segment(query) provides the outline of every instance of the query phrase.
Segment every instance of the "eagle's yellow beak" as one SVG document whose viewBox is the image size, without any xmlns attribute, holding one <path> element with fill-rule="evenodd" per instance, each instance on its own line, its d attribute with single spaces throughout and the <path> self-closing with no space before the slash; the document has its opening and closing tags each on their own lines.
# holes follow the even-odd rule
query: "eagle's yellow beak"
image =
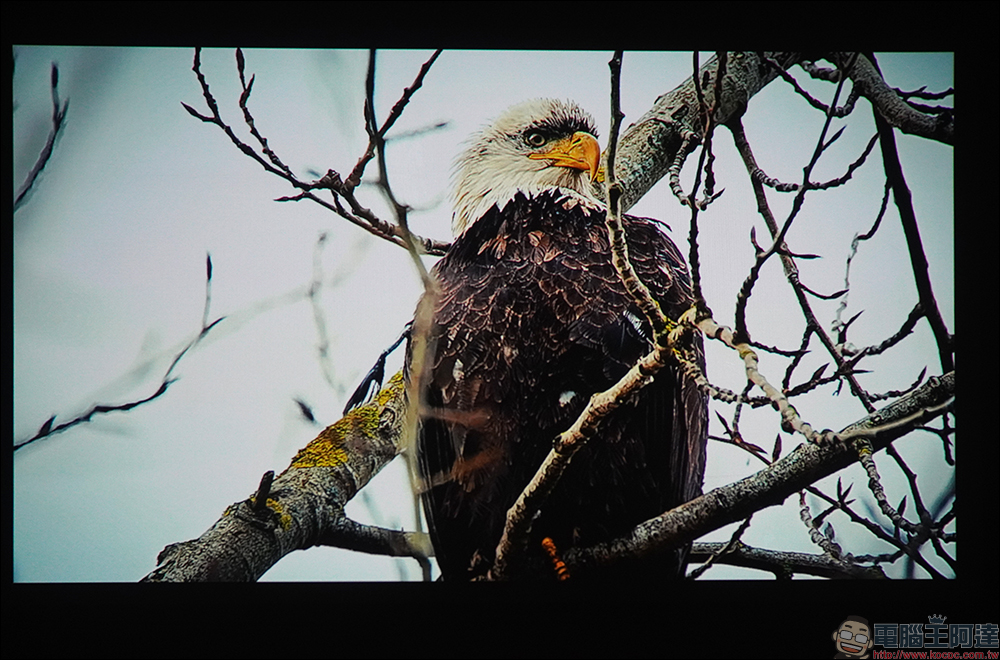
<svg viewBox="0 0 1000 660">
<path fill-rule="evenodd" d="M 551 160 L 551 165 L 588 171 L 592 181 L 597 180 L 601 151 L 597 139 L 588 133 L 580 131 L 568 137 L 553 143 L 549 151 L 542 153 L 533 153 L 528 155 L 529 159 L 543 160 Z"/>
</svg>

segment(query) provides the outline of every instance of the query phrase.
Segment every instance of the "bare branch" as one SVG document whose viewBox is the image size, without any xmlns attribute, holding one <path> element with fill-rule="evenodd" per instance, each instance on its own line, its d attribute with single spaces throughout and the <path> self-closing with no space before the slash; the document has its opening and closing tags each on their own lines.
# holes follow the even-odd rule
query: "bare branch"
<svg viewBox="0 0 1000 660">
<path fill-rule="evenodd" d="M 840 177 L 821 183 L 811 183 L 810 187 L 817 190 L 824 190 L 835 187 L 841 186 L 851 179 L 853 174 L 866 160 L 873 148 L 878 136 L 874 135 L 870 140 L 862 154 L 853 162 L 849 165 L 844 175 Z"/>
<path fill-rule="evenodd" d="M 785 271 L 786 277 L 791 285 L 808 324 L 806 334 L 803 339 L 802 350 L 806 348 L 809 335 L 815 333 L 826 348 L 837 365 L 838 373 L 843 373 L 845 378 L 850 385 L 852 393 L 860 399 L 870 413 L 874 409 L 857 380 L 849 372 L 843 355 L 829 336 L 822 328 L 802 288 L 798 285 L 800 281 L 798 268 L 793 259 L 787 255 L 787 245 L 781 240 L 779 254 Z M 751 176 L 751 180 L 758 205 L 758 209 L 765 222 L 773 238 L 781 235 L 769 207 L 766 195 L 760 182 L 752 176 L 753 171 L 758 169 L 750 146 L 740 121 L 734 121 L 729 126 L 733 134 L 735 143 Z M 791 366 L 785 377 L 786 386 L 790 378 Z M 791 367 L 798 363 L 797 358 Z M 776 240 L 775 246 L 780 243 Z"/>
<path fill-rule="evenodd" d="M 700 140 L 698 117 L 692 109 L 698 107 L 694 80 L 690 78 L 673 90 L 659 97 L 653 107 L 630 127 L 623 136 L 618 151 L 620 184 L 623 190 L 622 209 L 627 210 L 646 194 L 668 171 L 673 163 L 687 154 L 682 145 L 693 139 Z M 742 114 L 750 98 L 778 75 L 756 53 L 736 52 L 728 54 L 727 73 L 722 83 L 722 98 L 716 101 L 710 93 L 705 100 L 715 108 L 714 121 L 718 124 L 725 124 Z M 800 60 L 800 53 L 769 53 L 766 55 L 786 68 Z M 714 80 L 718 62 L 717 58 L 711 58 L 699 71 L 709 73 L 709 78 Z"/>
<path fill-rule="evenodd" d="M 810 443 L 827 444 L 835 441 L 835 437 L 831 431 L 816 432 L 812 426 L 801 418 L 784 393 L 773 387 L 759 369 L 759 363 L 756 354 L 747 343 L 740 341 L 730 329 L 719 325 L 710 316 L 699 320 L 696 324 L 699 330 L 708 337 L 719 340 L 737 352 L 743 360 L 748 379 L 761 388 L 781 414 L 783 430 L 787 432 L 797 432 L 804 436 Z"/>
<path fill-rule="evenodd" d="M 843 553 L 842 549 L 833 539 L 833 532 L 831 527 L 827 524 L 828 533 L 824 534 L 817 528 L 821 521 L 812 519 L 809 510 L 805 497 L 805 491 L 800 491 L 799 495 L 800 499 L 800 518 L 807 528 L 809 532 L 810 540 L 823 549 L 824 554 L 838 561 L 843 561 Z"/>
<path fill-rule="evenodd" d="M 895 138 L 889 123 L 880 113 L 875 112 L 875 120 L 879 135 L 882 154 L 887 180 L 893 191 L 893 197 L 900 215 L 921 306 L 931 326 L 938 348 L 942 369 L 946 372 L 954 369 L 952 339 L 938 309 L 928 271 L 929 267 L 923 248 L 909 190 L 905 181 L 895 144 Z"/>
<path fill-rule="evenodd" d="M 332 169 L 318 181 L 304 182 L 297 178 L 269 147 L 266 139 L 258 131 L 247 105 L 254 79 L 247 83 L 244 76 L 244 58 L 241 50 L 237 50 L 237 66 L 243 90 L 240 99 L 240 106 L 252 134 L 260 144 L 268 160 L 259 155 L 254 149 L 239 139 L 231 127 L 222 120 L 218 105 L 200 68 L 200 48 L 196 48 L 193 69 L 197 76 L 206 102 L 212 115 L 203 115 L 186 104 L 181 104 L 191 115 L 205 122 L 217 125 L 243 153 L 256 161 L 267 171 L 285 180 L 301 192 L 295 196 L 279 198 L 275 201 L 298 201 L 309 199 L 376 236 L 405 248 L 405 241 L 398 231 L 398 227 L 385 222 L 359 203 L 354 194 L 367 163 L 374 156 L 376 145 L 372 140 L 346 182 L 342 181 L 340 175 Z M 440 51 L 437 51 L 424 65 L 411 87 L 405 89 L 401 98 L 394 106 L 390 116 L 376 134 L 384 138 L 385 133 L 399 117 L 412 95 L 422 84 L 423 78 Z M 420 245 L 423 253 L 443 255 L 450 243 L 414 236 L 413 240 Z M 327 188 L 334 196 L 334 204 L 319 198 L 310 191 Z M 344 197 L 351 208 L 350 213 L 340 204 L 338 196 Z"/>
<path fill-rule="evenodd" d="M 738 546 L 742 546 L 740 539 L 745 531 L 749 528 L 752 516 L 746 519 L 737 529 L 731 537 L 728 543 L 715 552 L 699 567 L 686 576 L 688 579 L 693 580 L 698 578 L 723 556 L 732 553 Z"/>
<path fill-rule="evenodd" d="M 407 407 L 401 436 L 399 442 L 408 466 L 415 518 L 420 522 L 420 505 L 417 493 L 416 441 L 420 417 L 419 413 L 422 403 L 423 384 L 429 376 L 433 348 L 430 339 L 433 316 L 440 294 L 438 282 L 427 270 L 421 258 L 417 243 L 408 226 L 408 207 L 397 200 L 390 183 L 385 152 L 385 134 L 399 116 L 412 94 L 421 86 L 423 78 L 441 51 L 437 50 L 423 66 L 412 86 L 406 89 L 380 130 L 374 131 L 377 124 L 374 102 L 376 52 L 373 48 L 370 52 L 369 67 L 366 82 L 366 124 L 370 137 L 370 144 L 374 142 L 378 158 L 380 188 L 393 210 L 396 220 L 397 235 L 401 237 L 423 285 L 424 293 L 418 304 L 418 308 L 411 328 L 409 378 L 406 386 L 407 400 L 419 403 Z M 430 565 L 423 556 L 420 561 L 425 580 L 430 580 Z M 363 164 L 359 161 L 359 166 L 363 171 Z"/>
<path fill-rule="evenodd" d="M 506 526 L 498 548 L 495 564 L 490 573 L 490 579 L 503 580 L 509 576 L 509 555 L 522 543 L 530 529 L 530 523 L 568 465 L 572 457 L 582 444 L 597 433 L 600 422 L 649 381 L 667 360 L 668 350 L 657 346 L 634 366 L 610 389 L 592 396 L 586 408 L 570 429 L 562 433 L 534 476 L 508 512 Z"/>
<path fill-rule="evenodd" d="M 755 569 L 774 573 L 777 579 L 789 579 L 794 574 L 803 574 L 836 579 L 885 579 L 885 574 L 877 567 L 864 567 L 837 561 L 825 555 L 813 555 L 802 553 L 767 550 L 747 546 L 740 541 L 733 548 L 724 554 L 720 551 L 728 544 L 718 543 L 695 543 L 689 556 L 692 561 L 700 561 L 708 557 L 715 557 L 715 563 Z"/>
<path fill-rule="evenodd" d="M 667 324 L 658 304 L 636 274 L 629 260 L 620 214 L 621 189 L 618 184 L 615 171 L 618 133 L 623 116 L 620 109 L 619 85 L 622 53 L 618 51 L 609 63 L 611 74 L 611 107 L 612 131 L 606 153 L 605 187 L 608 206 L 606 222 L 610 237 L 613 263 L 626 289 L 637 302 L 654 330 L 657 342 L 652 351 L 639 361 L 610 389 L 592 396 L 587 406 L 570 429 L 560 434 L 548 455 L 508 512 L 504 530 L 497 548 L 495 562 L 489 574 L 490 579 L 501 580 L 509 578 L 512 562 L 525 545 L 532 521 L 564 472 L 574 454 L 590 438 L 594 436 L 601 421 L 632 394 L 651 381 L 653 376 L 665 365 L 669 351 L 665 344 Z"/>
<path fill-rule="evenodd" d="M 212 268 L 210 253 L 206 260 L 206 284 L 205 303 L 201 329 L 198 335 L 183 347 L 174 357 L 165 373 L 157 390 L 148 397 L 120 404 L 94 404 L 87 412 L 59 425 L 54 425 L 56 414 L 49 418 L 34 436 L 14 444 L 14 451 L 54 434 L 67 430 L 79 424 L 91 421 L 94 416 L 118 411 L 125 412 L 156 399 L 165 394 L 167 390 L 177 379 L 171 377 L 176 366 L 184 356 L 207 336 L 210 331 L 227 317 L 220 317 L 208 323 L 211 294 Z"/>
<path fill-rule="evenodd" d="M 20 209 L 27 200 L 39 175 L 41 174 L 53 152 L 56 142 L 64 127 L 69 103 L 68 99 L 60 105 L 58 91 L 58 65 L 52 62 L 50 84 L 53 109 L 51 121 L 52 125 L 47 139 L 35 163 L 17 192 L 13 207 L 14 212 Z"/>
<path fill-rule="evenodd" d="M 828 106 L 814 98 L 799 85 L 793 76 L 786 72 L 778 62 L 771 58 L 764 56 L 765 61 L 770 64 L 781 78 L 792 86 L 796 93 L 803 97 L 811 106 L 829 116 L 842 117 L 847 116 L 851 112 L 858 97 L 858 93 L 852 89 L 844 106 L 838 108 L 835 104 Z M 816 67 L 810 63 L 802 63 L 802 67 L 814 77 L 832 82 L 842 82 L 843 77 L 838 71 L 836 75 L 829 70 Z M 848 62 L 856 54 L 847 54 Z"/>
<path fill-rule="evenodd" d="M 741 341 L 750 341 L 750 335 L 745 323 L 745 314 L 746 306 L 763 265 L 772 254 L 788 250 L 784 238 L 801 208 L 807 191 L 811 172 L 825 148 L 825 137 L 830 127 L 832 115 L 828 112 L 811 159 L 803 171 L 803 182 L 793 201 L 791 210 L 783 226 L 776 231 L 773 215 L 768 222 L 768 227 L 774 240 L 772 247 L 765 251 L 758 251 L 757 258 L 738 295 L 736 309 L 736 329 Z M 803 292 L 798 285 L 798 271 L 789 267 L 791 259 L 785 262 L 785 255 L 781 255 L 787 274 L 803 307 L 803 311 L 807 310 Z M 742 138 L 742 144 L 738 147 L 748 165 L 748 170 L 757 169 L 755 163 L 750 167 L 752 155 L 740 125 L 735 123 L 738 127 L 734 132 L 734 139 L 739 140 L 738 133 Z M 758 208 L 766 220 L 770 215 L 765 196 L 759 181 L 754 180 L 753 184 L 758 201 Z M 843 79 L 837 87 L 831 107 L 836 104 L 843 86 Z M 819 327 L 814 318 L 809 318 L 810 324 L 817 328 Z"/>
<path fill-rule="evenodd" d="M 351 192 L 360 182 L 367 164 L 374 156 L 379 141 L 384 139 L 387 132 L 401 115 L 413 94 L 421 87 L 425 76 L 442 51 L 438 48 L 422 66 L 415 79 L 409 87 L 405 88 L 401 97 L 394 105 L 387 119 L 377 131 L 371 131 L 374 127 L 374 108 L 370 105 L 368 110 L 371 114 L 372 123 L 369 127 L 370 139 L 366 150 L 345 182 L 346 192 Z M 373 90 L 374 80 L 371 76 L 369 86 Z M 373 95 L 369 94 L 369 104 L 373 103 Z M 373 74 L 374 70 L 371 66 L 370 70 Z"/>
<path fill-rule="evenodd" d="M 618 107 L 616 69 L 612 61 L 612 136 L 606 156 L 606 197 L 609 209 L 608 221 L 613 243 L 625 248 L 618 216 L 663 175 L 669 172 L 682 200 L 692 200 L 691 251 L 692 274 L 698 284 L 697 212 L 715 196 L 711 143 L 715 121 L 730 122 L 773 241 L 770 247 L 759 248 L 755 273 L 777 251 L 807 321 L 800 347 L 795 351 L 777 349 L 750 342 L 742 312 L 737 314 L 737 334 L 717 325 L 706 311 L 688 313 L 676 325 L 663 317 L 654 300 L 647 314 L 657 334 L 657 347 L 611 389 L 594 397 L 573 428 L 565 432 L 508 515 L 508 522 L 490 578 L 499 579 L 510 577 L 518 548 L 530 528 L 531 521 L 577 448 L 597 431 L 601 418 L 650 379 L 672 354 L 686 375 L 713 397 L 755 405 L 773 403 L 781 412 L 783 428 L 799 432 L 810 441 L 781 459 L 781 437 L 777 439 L 772 453 L 743 440 L 739 432 L 739 405 L 731 428 L 724 422 L 731 441 L 772 466 L 756 475 L 714 491 L 638 526 L 630 537 L 592 548 L 570 550 L 563 559 L 574 571 L 683 545 L 708 531 L 737 520 L 747 521 L 726 545 L 712 548 L 713 557 L 692 576 L 698 576 L 713 563 L 749 563 L 783 576 L 796 571 L 834 577 L 884 577 L 880 569 L 853 565 L 864 558 L 851 558 L 818 529 L 832 511 L 840 510 L 859 523 L 842 493 L 814 520 L 814 535 L 831 557 L 804 555 L 789 560 L 790 554 L 748 548 L 738 541 L 753 511 L 780 503 L 789 494 L 852 462 L 856 451 L 864 456 L 870 443 L 873 452 L 887 446 L 889 442 L 950 409 L 955 373 L 931 379 L 898 401 L 839 433 L 817 432 L 798 416 L 787 397 L 839 380 L 848 380 L 854 394 L 871 413 L 878 398 L 863 391 L 854 378 L 860 358 L 877 352 L 872 347 L 859 351 L 847 343 L 847 330 L 856 316 L 843 324 L 838 320 L 836 345 L 820 325 L 807 302 L 808 294 L 830 299 L 846 295 L 848 289 L 827 295 L 817 294 L 800 282 L 794 258 L 810 258 L 816 255 L 795 255 L 783 241 L 807 191 L 843 184 L 865 160 L 874 145 L 875 137 L 842 177 L 819 185 L 809 181 L 809 174 L 821 154 L 841 135 L 825 140 L 831 117 L 850 110 L 863 87 L 857 81 L 843 109 L 836 106 L 846 75 L 805 63 L 802 68 L 821 78 L 837 82 L 837 94 L 829 107 L 822 106 L 828 118 L 800 184 L 789 184 L 797 193 L 791 214 L 779 230 L 768 208 L 761 184 L 769 181 L 755 164 L 738 119 L 751 95 L 800 57 L 796 54 L 754 54 L 736 53 L 713 58 L 684 85 L 658 99 L 657 106 L 637 122 L 617 144 L 621 115 Z M 255 497 L 256 510 L 235 504 L 217 525 L 222 525 L 227 517 L 240 518 L 238 530 L 263 529 L 272 562 L 296 547 L 279 536 L 298 533 L 296 542 L 323 543 L 388 554 L 423 557 L 428 556 L 427 536 L 364 526 L 342 516 L 342 506 L 364 481 L 352 473 L 353 487 L 340 489 L 341 472 L 334 478 L 335 488 L 325 485 L 313 492 L 338 492 L 331 516 L 316 523 L 313 513 L 287 513 L 301 487 L 315 488 L 315 481 L 293 482 L 292 478 L 301 479 L 305 468 L 334 466 L 306 465 L 297 458 L 266 494 Z M 319 202 L 382 237 L 406 247 L 420 270 L 419 252 L 430 252 L 424 240 L 410 235 L 407 225 L 408 207 L 396 198 L 390 185 L 385 156 L 386 133 L 440 51 L 433 54 L 380 129 L 374 113 L 374 53 L 369 71 L 365 119 L 370 144 L 345 183 L 332 169 L 319 181 L 298 186 L 302 193 L 287 200 L 313 198 L 309 190 L 328 189 L 333 193 L 333 203 Z M 695 325 L 711 337 L 721 338 L 742 355 L 749 380 L 761 387 L 768 397 L 747 397 L 712 385 L 680 345 L 680 335 Z M 872 521 L 864 521 L 878 538 L 888 537 L 899 552 L 869 559 L 878 563 L 907 555 L 933 575 L 941 575 L 920 556 L 919 546 L 929 538 L 944 561 L 953 565 L 953 559 L 939 544 L 950 540 L 944 532 L 945 516 L 936 521 L 920 502 L 914 479 L 910 481 L 913 503 L 921 522 L 904 522 L 911 537 L 905 542 L 888 534 Z M 405 388 L 394 382 L 369 405 L 379 410 L 378 432 L 395 444 L 396 453 L 404 446 L 420 407 L 405 408 Z M 369 161 L 378 155 L 379 185 L 395 212 L 396 225 L 383 222 L 360 205 L 354 194 Z M 789 390 L 790 375 L 807 351 L 811 334 L 815 332 L 832 356 L 837 372 L 826 377 L 823 366 L 805 383 Z M 362 425 L 354 415 L 368 406 L 362 406 L 325 431 L 327 444 L 334 446 L 333 437 L 352 438 L 340 441 L 345 461 L 368 454 L 369 432 L 352 433 L 351 424 Z M 770 385 L 759 370 L 752 345 L 793 358 L 786 374 L 783 392 Z M 258 163 L 280 170 L 283 166 L 256 130 L 246 105 L 255 79 L 245 82 L 241 50 L 237 63 L 243 91 L 240 102 L 247 123 L 270 162 L 258 157 Z M 424 369 L 420 336 L 425 336 L 420 319 L 430 319 L 424 303 L 418 315 L 411 346 L 415 368 L 411 376 L 409 400 L 415 401 Z M 686 196 L 680 188 L 679 171 L 691 145 L 703 144 L 693 191 Z M 895 335 L 880 345 L 884 351 L 908 334 L 924 311 L 922 301 Z M 613 252 L 617 269 L 630 292 L 627 251 L 616 248 Z M 203 82 L 203 89 L 214 117 L 187 111 L 203 120 L 224 126 Z M 242 572 L 243 579 L 254 579 L 271 564 L 254 559 L 254 570 Z M 428 292 L 424 299 L 433 301 L 433 285 L 424 269 L 420 271 Z M 315 534 L 289 530 L 285 525 L 323 528 Z M 703 173 L 705 177 L 705 199 L 693 202 Z M 330 452 L 330 448 L 317 449 L 323 434 L 302 452 Z M 749 278 L 741 297 L 744 309 L 754 283 Z M 950 429 L 936 429 L 947 442 Z M 882 217 L 882 211 L 868 235 L 873 234 Z M 388 410 L 397 410 L 384 421 L 380 417 Z M 260 499 L 267 500 L 266 510 L 260 511 Z M 822 447 L 811 443 L 838 440 Z M 880 126 L 885 160 L 886 139 Z M 632 294 L 644 301 L 641 288 Z M 330 507 L 330 501 L 308 505 Z M 897 397 L 907 390 L 888 392 Z M 156 570 L 149 578 L 161 579 Z M 622 171 L 616 173 L 616 157 Z M 850 60 L 836 55 L 834 61 Z M 553 560 L 560 559 L 553 548 Z"/>
<path fill-rule="evenodd" d="M 618 50 L 609 64 L 611 71 L 611 107 L 612 129 L 606 153 L 605 195 L 608 202 L 606 221 L 611 247 L 612 262 L 626 290 L 636 303 L 650 324 L 655 336 L 660 337 L 667 329 L 667 323 L 659 304 L 652 296 L 645 284 L 640 280 L 629 259 L 628 247 L 621 221 L 621 200 L 623 192 L 616 178 L 615 164 L 620 126 L 624 117 L 620 109 L 620 76 L 622 52 Z"/>
</svg>

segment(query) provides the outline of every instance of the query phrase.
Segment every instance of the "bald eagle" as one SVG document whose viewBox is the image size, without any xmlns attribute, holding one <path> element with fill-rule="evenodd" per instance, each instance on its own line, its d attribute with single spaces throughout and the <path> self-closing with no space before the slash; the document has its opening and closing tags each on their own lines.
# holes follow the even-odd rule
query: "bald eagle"
<svg viewBox="0 0 1000 660">
<path fill-rule="evenodd" d="M 433 269 L 440 286 L 429 337 L 430 354 L 417 449 L 423 504 L 443 580 L 468 580 L 485 575 L 491 567 L 508 511 L 562 432 L 580 415 L 591 395 L 609 388 L 652 346 L 651 332 L 611 263 L 605 208 L 595 192 L 600 155 L 593 118 L 572 102 L 542 99 L 515 105 L 471 139 L 468 149 L 457 159 L 453 193 L 455 242 Z M 704 395 L 669 365 L 644 389 L 603 422 L 599 435 L 582 447 L 532 525 L 532 543 L 518 575 L 543 579 L 556 577 L 552 559 L 543 551 L 543 540 L 559 552 L 615 539 L 640 523 L 701 494 L 707 413 Z M 680 252 L 655 220 L 625 216 L 623 222 L 633 266 L 667 315 L 675 319 L 693 303 L 688 273 Z M 684 572 L 686 549 L 610 567 L 604 576 L 675 576 Z"/>
</svg>

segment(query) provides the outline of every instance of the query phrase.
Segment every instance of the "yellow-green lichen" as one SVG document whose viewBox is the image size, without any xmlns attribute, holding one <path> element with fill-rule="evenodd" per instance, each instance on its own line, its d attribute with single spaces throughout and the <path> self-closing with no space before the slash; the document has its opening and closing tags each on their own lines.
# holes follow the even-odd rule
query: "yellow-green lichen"
<svg viewBox="0 0 1000 660">
<path fill-rule="evenodd" d="M 405 385 L 401 372 L 397 372 L 376 396 L 374 401 L 350 411 L 336 423 L 326 428 L 312 441 L 298 452 L 289 468 L 334 467 L 346 463 L 349 457 L 349 450 L 344 443 L 349 437 L 359 435 L 369 438 L 375 437 L 378 432 L 381 410 L 398 396 Z"/>
<path fill-rule="evenodd" d="M 379 408 L 375 403 L 371 403 L 353 410 L 349 414 L 352 418 L 352 422 L 355 427 L 360 430 L 361 434 L 366 437 L 374 437 L 378 430 L 379 416 Z"/>
<path fill-rule="evenodd" d="M 292 518 L 289 514 L 285 512 L 283 507 L 279 501 L 273 498 L 268 498 L 265 505 L 278 515 L 279 523 L 283 530 L 287 531 L 291 526 Z"/>
<path fill-rule="evenodd" d="M 389 380 L 385 387 L 380 390 L 376 397 L 376 402 L 380 408 L 386 405 L 396 396 L 399 395 L 400 391 L 405 387 L 405 382 L 403 376 L 403 372 L 399 371 Z"/>
<path fill-rule="evenodd" d="M 351 418 L 354 412 L 353 411 L 339 421 L 323 430 L 318 436 L 299 451 L 291 463 L 290 467 L 295 468 L 318 467 L 333 467 L 345 463 L 349 457 L 343 446 L 346 434 L 354 425 Z"/>
</svg>

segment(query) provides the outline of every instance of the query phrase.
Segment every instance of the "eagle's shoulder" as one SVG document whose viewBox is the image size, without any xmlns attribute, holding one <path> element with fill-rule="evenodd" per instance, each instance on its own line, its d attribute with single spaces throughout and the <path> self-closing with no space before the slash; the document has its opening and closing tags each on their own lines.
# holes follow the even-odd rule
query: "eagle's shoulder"
<svg viewBox="0 0 1000 660">
<path fill-rule="evenodd" d="M 445 257 L 439 263 L 441 269 L 477 260 L 485 251 L 482 246 L 498 240 L 526 240 L 530 232 L 566 228 L 560 234 L 578 232 L 596 219 L 604 218 L 605 208 L 601 202 L 571 189 L 552 188 L 538 191 L 521 190 L 505 202 L 491 206 L 455 240 Z"/>
<path fill-rule="evenodd" d="M 618 289 L 618 278 L 610 261 L 610 241 L 606 225 L 606 207 L 599 201 L 570 189 L 552 188 L 534 193 L 519 192 L 504 204 L 492 206 L 457 238 L 448 252 L 436 265 L 435 272 L 442 284 L 446 299 L 453 293 L 464 299 L 473 290 L 485 286 L 514 285 L 519 279 L 558 274 L 575 279 L 592 294 L 595 287 Z M 672 308 L 685 309 L 691 302 L 689 276 L 683 255 L 665 231 L 670 229 L 662 220 L 624 214 L 623 219 L 631 263 L 656 299 Z"/>
</svg>

